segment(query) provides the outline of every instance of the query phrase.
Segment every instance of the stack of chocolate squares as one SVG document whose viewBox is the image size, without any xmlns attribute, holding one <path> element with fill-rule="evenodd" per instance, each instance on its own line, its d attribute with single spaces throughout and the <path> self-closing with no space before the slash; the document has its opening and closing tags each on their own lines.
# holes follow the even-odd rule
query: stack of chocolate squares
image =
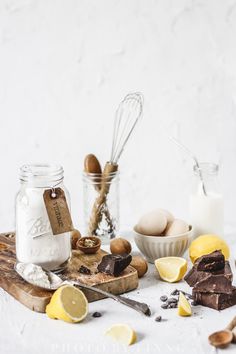
<svg viewBox="0 0 236 354">
<path fill-rule="evenodd" d="M 205 255 L 196 260 L 191 270 L 187 274 L 184 279 L 193 288 L 193 292 L 192 292 L 195 303 L 218 310 L 222 310 L 231 306 L 236 305 L 236 287 L 232 286 L 232 282 L 233 276 L 229 262 L 224 260 L 225 258 L 221 251 L 216 251 L 206 255 Z"/>
</svg>

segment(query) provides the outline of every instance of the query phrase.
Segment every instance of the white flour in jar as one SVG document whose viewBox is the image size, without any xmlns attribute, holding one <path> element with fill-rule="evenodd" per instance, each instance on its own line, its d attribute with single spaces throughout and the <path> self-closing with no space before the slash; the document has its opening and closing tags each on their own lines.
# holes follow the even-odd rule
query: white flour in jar
<svg viewBox="0 0 236 354">
<path fill-rule="evenodd" d="M 66 233 L 58 235 L 53 235 L 47 213 L 43 198 L 44 188 L 38 188 L 26 187 L 21 189 L 16 199 L 16 253 L 18 262 L 37 264 L 47 270 L 55 270 L 61 267 L 61 265 L 69 259 L 71 254 L 70 233 Z"/>
</svg>

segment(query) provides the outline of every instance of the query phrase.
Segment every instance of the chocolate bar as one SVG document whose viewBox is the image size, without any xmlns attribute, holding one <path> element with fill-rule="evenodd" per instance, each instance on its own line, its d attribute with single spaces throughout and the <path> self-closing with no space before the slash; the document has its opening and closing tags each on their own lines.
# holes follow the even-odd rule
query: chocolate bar
<svg viewBox="0 0 236 354">
<path fill-rule="evenodd" d="M 130 264 L 132 260 L 132 256 L 130 255 L 116 255 L 111 254 L 103 256 L 101 263 L 99 264 L 97 268 L 99 272 L 102 272 L 111 275 L 115 276 L 119 276 L 126 267 Z"/>
<path fill-rule="evenodd" d="M 225 258 L 221 251 L 218 250 L 211 253 L 198 258 L 194 264 L 194 268 L 199 271 L 205 271 L 210 272 L 220 270 L 224 268 L 225 264 Z"/>
<path fill-rule="evenodd" d="M 184 279 L 189 285 L 189 286 L 193 287 L 199 282 L 208 279 L 212 278 L 215 279 L 211 281 L 215 282 L 219 281 L 217 280 L 223 277 L 231 281 L 232 281 L 233 275 L 228 261 L 225 261 L 225 266 L 223 269 L 216 271 L 210 272 L 202 271 L 198 271 L 193 265 L 193 267 L 187 274 L 184 278 Z"/>
<path fill-rule="evenodd" d="M 233 288 L 230 280 L 222 274 L 220 275 L 212 276 L 209 272 L 209 276 L 205 279 L 201 280 L 195 284 L 194 289 L 194 291 L 200 292 L 215 293 L 220 293 L 231 294 Z"/>
<path fill-rule="evenodd" d="M 194 301 L 198 304 L 218 310 L 222 310 L 232 306 L 236 304 L 236 289 L 234 286 L 231 293 L 232 294 L 207 293 L 195 291 L 193 288 L 193 293 Z"/>
</svg>

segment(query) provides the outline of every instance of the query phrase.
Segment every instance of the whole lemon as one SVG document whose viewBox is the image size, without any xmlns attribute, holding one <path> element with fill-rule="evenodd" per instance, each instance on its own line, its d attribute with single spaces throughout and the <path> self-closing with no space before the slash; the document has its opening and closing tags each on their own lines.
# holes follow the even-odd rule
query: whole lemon
<svg viewBox="0 0 236 354">
<path fill-rule="evenodd" d="M 202 235 L 198 237 L 193 241 L 192 242 L 189 248 L 189 255 L 192 262 L 193 263 L 200 257 L 207 254 L 211 253 L 217 250 L 221 250 L 221 251 L 227 260 L 228 259 L 230 254 L 229 248 L 225 241 L 221 238 L 219 236 L 209 234 L 203 235 Z"/>
</svg>

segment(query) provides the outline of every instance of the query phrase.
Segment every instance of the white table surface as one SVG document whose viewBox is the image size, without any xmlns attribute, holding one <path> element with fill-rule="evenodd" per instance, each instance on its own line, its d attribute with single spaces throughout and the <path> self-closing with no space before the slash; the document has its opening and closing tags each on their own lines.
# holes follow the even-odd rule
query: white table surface
<svg viewBox="0 0 236 354">
<path fill-rule="evenodd" d="M 226 350 L 217 350 L 208 344 L 208 335 L 217 330 L 224 328 L 236 314 L 236 306 L 230 308 L 220 312 L 200 306 L 193 307 L 193 316 L 184 318 L 177 315 L 177 309 L 164 310 L 160 308 L 161 303 L 159 299 L 162 294 L 170 295 L 171 291 L 177 288 L 190 292 L 192 291 L 184 281 L 174 284 L 168 284 L 158 279 L 153 265 L 149 265 L 148 273 L 140 281 L 139 288 L 125 295 L 139 301 L 145 302 L 150 305 L 152 313 L 150 318 L 140 314 L 135 311 L 108 299 L 98 301 L 89 304 L 89 316 L 80 324 L 71 324 L 49 319 L 45 314 L 37 313 L 30 311 L 0 288 L 0 354 L 7 354 L 33 354 L 38 353 L 42 354 L 61 353 L 70 354 L 77 353 L 90 354 L 103 353 L 140 353 L 185 354 L 236 353 L 236 345 L 231 344 Z M 116 323 L 128 323 L 137 333 L 138 340 L 134 345 L 127 347 L 114 342 L 103 334 L 109 326 Z M 93 318 L 92 313 L 96 311 L 102 312 L 102 318 Z M 155 321 L 156 315 L 161 315 L 164 320 L 160 323 Z M 232 236 L 231 240 L 235 251 L 235 244 Z"/>
</svg>

